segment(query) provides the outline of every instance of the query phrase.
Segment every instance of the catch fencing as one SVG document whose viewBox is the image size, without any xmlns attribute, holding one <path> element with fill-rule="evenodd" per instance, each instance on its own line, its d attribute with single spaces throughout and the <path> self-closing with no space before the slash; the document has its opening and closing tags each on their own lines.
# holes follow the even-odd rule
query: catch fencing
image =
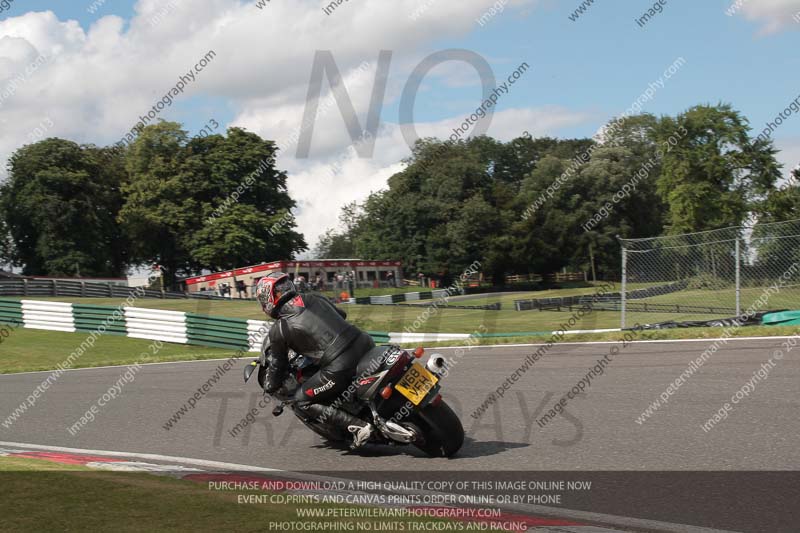
<svg viewBox="0 0 800 533">
<path fill-rule="evenodd" d="M 622 276 L 620 301 L 621 327 L 638 322 L 642 323 L 662 320 L 706 320 L 709 313 L 721 316 L 740 316 L 749 309 L 756 311 L 800 309 L 800 219 L 784 222 L 755 224 L 687 234 L 639 239 L 620 239 L 622 250 Z M 636 298 L 637 291 L 670 284 L 680 289 L 642 298 Z"/>
</svg>

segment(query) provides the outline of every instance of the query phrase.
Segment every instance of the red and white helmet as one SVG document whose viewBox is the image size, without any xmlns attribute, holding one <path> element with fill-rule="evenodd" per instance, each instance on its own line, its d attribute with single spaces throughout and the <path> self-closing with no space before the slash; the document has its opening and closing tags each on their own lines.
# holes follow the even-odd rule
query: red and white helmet
<svg viewBox="0 0 800 533">
<path fill-rule="evenodd" d="M 262 307 L 262 309 L 266 314 L 271 316 L 273 310 L 282 296 L 287 293 L 294 290 L 294 285 L 287 274 L 283 272 L 273 272 L 265 277 L 260 279 L 257 285 L 256 292 L 256 297 Z"/>
</svg>

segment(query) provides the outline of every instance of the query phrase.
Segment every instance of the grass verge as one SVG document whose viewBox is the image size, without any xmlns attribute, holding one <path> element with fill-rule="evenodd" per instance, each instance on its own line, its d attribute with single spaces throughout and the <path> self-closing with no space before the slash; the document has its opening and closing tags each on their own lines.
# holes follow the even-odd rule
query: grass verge
<svg viewBox="0 0 800 533">
<path fill-rule="evenodd" d="M 704 328 L 680 328 L 656 330 L 645 330 L 638 333 L 635 338 L 636 341 L 651 340 L 717 339 L 722 336 L 725 328 L 719 327 L 708 327 Z M 800 334 L 800 326 L 746 326 L 730 331 L 729 338 L 744 337 L 792 336 Z M 541 335 L 517 337 L 483 337 L 470 340 L 471 345 L 540 344 L 545 344 L 550 338 L 550 333 L 545 333 Z M 620 341 L 622 332 L 607 332 L 605 333 L 585 333 L 565 335 L 561 342 L 577 342 Z M 423 343 L 426 348 L 457 346 L 467 346 L 465 341 L 444 341 L 432 343 Z M 406 348 L 417 347 L 419 343 L 406 343 L 402 346 Z"/>
<path fill-rule="evenodd" d="M 73 364 L 72 368 L 80 368 L 141 363 L 213 359 L 230 357 L 235 351 L 207 347 L 164 343 L 161 349 L 156 351 L 150 348 L 152 341 L 109 335 L 103 335 L 98 338 L 94 346 L 88 350 Z M 84 333 L 71 333 L 17 328 L 0 344 L 0 373 L 11 373 L 54 369 L 79 347 L 88 334 Z"/>
<path fill-rule="evenodd" d="M 155 355 L 149 348 L 151 341 L 114 336 L 104 336 L 99 338 L 96 344 L 75 362 L 72 368 L 82 368 L 140 363 L 218 359 L 231 357 L 235 351 L 206 347 L 164 343 L 162 348 Z M 53 369 L 78 347 L 86 335 L 79 333 L 68 333 L 18 328 L 3 342 L 0 354 L 0 373 L 5 374 L 21 372 Z M 636 340 L 712 339 L 720 337 L 726 329 L 719 327 L 702 328 L 682 328 L 642 331 L 636 336 Z M 732 330 L 730 337 L 767 336 L 790 336 L 798 334 L 800 326 L 749 326 Z M 515 337 L 483 337 L 470 340 L 473 345 L 537 344 L 548 342 L 551 333 L 544 331 L 539 335 L 530 335 Z M 622 335 L 618 332 L 601 333 L 582 333 L 565 335 L 561 342 L 618 341 Z M 466 341 L 424 342 L 427 348 L 467 345 Z M 407 348 L 416 347 L 419 343 L 402 345 Z M 469 331 L 463 327 L 462 332 Z"/>
<path fill-rule="evenodd" d="M 410 530 L 409 522 L 433 526 L 419 530 L 433 530 L 436 524 L 449 521 L 405 516 L 387 519 L 331 518 L 299 518 L 298 511 L 301 507 L 323 509 L 358 509 L 353 505 L 274 503 L 260 501 L 256 503 L 239 503 L 239 496 L 276 494 L 261 492 L 209 490 L 206 484 L 150 474 L 100 471 L 77 465 L 65 465 L 37 459 L 0 457 L 0 480 L 5 495 L 0 500 L 0 532 L 77 531 L 103 531 L 126 532 L 155 531 L 177 532 L 190 531 L 271 531 L 270 523 L 280 522 L 299 523 L 317 522 L 320 528 L 313 531 L 357 531 L 356 523 L 371 522 L 370 530 L 377 530 L 378 524 L 395 523 L 397 530 Z"/>
</svg>

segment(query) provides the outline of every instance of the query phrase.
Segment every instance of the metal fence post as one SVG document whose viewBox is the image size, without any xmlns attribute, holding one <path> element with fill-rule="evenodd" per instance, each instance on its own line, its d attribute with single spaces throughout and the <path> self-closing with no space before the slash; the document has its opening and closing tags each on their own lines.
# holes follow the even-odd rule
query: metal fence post
<svg viewBox="0 0 800 533">
<path fill-rule="evenodd" d="M 735 240 L 735 296 L 736 316 L 741 317 L 741 292 L 740 271 L 741 267 L 740 248 L 740 241 L 738 235 Z"/>
<path fill-rule="evenodd" d="M 622 263 L 621 286 L 621 329 L 626 328 L 626 305 L 627 261 L 627 251 L 622 242 L 621 241 L 622 251 Z"/>
</svg>

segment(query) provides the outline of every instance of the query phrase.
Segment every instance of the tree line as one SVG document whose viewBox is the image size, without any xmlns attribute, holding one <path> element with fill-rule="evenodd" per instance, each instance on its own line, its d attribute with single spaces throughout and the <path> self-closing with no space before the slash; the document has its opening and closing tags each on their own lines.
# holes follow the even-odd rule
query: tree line
<svg viewBox="0 0 800 533">
<path fill-rule="evenodd" d="M 405 168 L 388 179 L 388 188 L 369 196 L 363 203 L 351 203 L 342 210 L 340 227 L 327 230 L 314 249 L 319 257 L 367 257 L 371 259 L 399 259 L 409 268 L 451 279 L 478 257 L 495 284 L 502 284 L 508 274 L 545 274 L 563 270 L 594 272 L 598 279 L 620 277 L 620 246 L 617 237 L 632 238 L 708 230 L 739 225 L 752 218 L 762 222 L 800 218 L 800 191 L 795 182 L 776 188 L 782 174 L 771 139 L 751 139 L 748 119 L 727 104 L 695 106 L 673 117 L 644 114 L 613 121 L 595 138 L 569 139 L 519 137 L 505 143 L 486 136 L 453 142 L 427 138 L 416 143 Z"/>
<path fill-rule="evenodd" d="M 313 249 L 318 258 L 400 259 L 406 269 L 451 280 L 476 260 L 498 285 L 510 274 L 545 274 L 561 270 L 594 271 L 598 279 L 619 277 L 619 237 L 635 238 L 736 226 L 752 218 L 762 222 L 800 218 L 800 191 L 795 182 L 777 187 L 781 170 L 770 139 L 751 139 L 748 120 L 728 104 L 696 106 L 676 116 L 637 115 L 614 121 L 593 138 L 561 139 L 523 135 L 506 143 L 484 135 L 454 142 L 430 138 L 417 141 L 404 169 L 389 178 L 387 188 L 342 208 L 339 227 L 327 230 Z M 177 277 L 271 260 L 290 259 L 308 248 L 291 212 L 296 203 L 287 192 L 287 174 L 276 167 L 277 144 L 236 127 L 225 133 L 191 138 L 179 123 L 162 121 L 144 128 L 138 138 L 124 149 L 80 144 L 52 137 L 18 149 L 8 161 L 8 178 L 0 187 L 0 260 L 20 267 L 25 275 L 118 277 L 132 266 L 158 264 L 165 270 L 169 287 Z"/>
<path fill-rule="evenodd" d="M 198 273 L 204 269 L 219 270 L 293 255 L 308 248 L 289 213 L 297 205 L 287 192 L 287 174 L 275 168 L 276 144 L 239 128 L 230 128 L 226 133 L 191 138 L 179 124 L 165 121 L 145 127 L 135 141 L 125 148 L 84 145 L 53 137 L 18 149 L 8 162 L 8 178 L 0 188 L 0 259 L 21 268 L 24 275 L 111 277 L 123 277 L 131 266 L 157 264 L 164 270 L 168 287 L 175 287 L 175 278 Z"/>
</svg>

